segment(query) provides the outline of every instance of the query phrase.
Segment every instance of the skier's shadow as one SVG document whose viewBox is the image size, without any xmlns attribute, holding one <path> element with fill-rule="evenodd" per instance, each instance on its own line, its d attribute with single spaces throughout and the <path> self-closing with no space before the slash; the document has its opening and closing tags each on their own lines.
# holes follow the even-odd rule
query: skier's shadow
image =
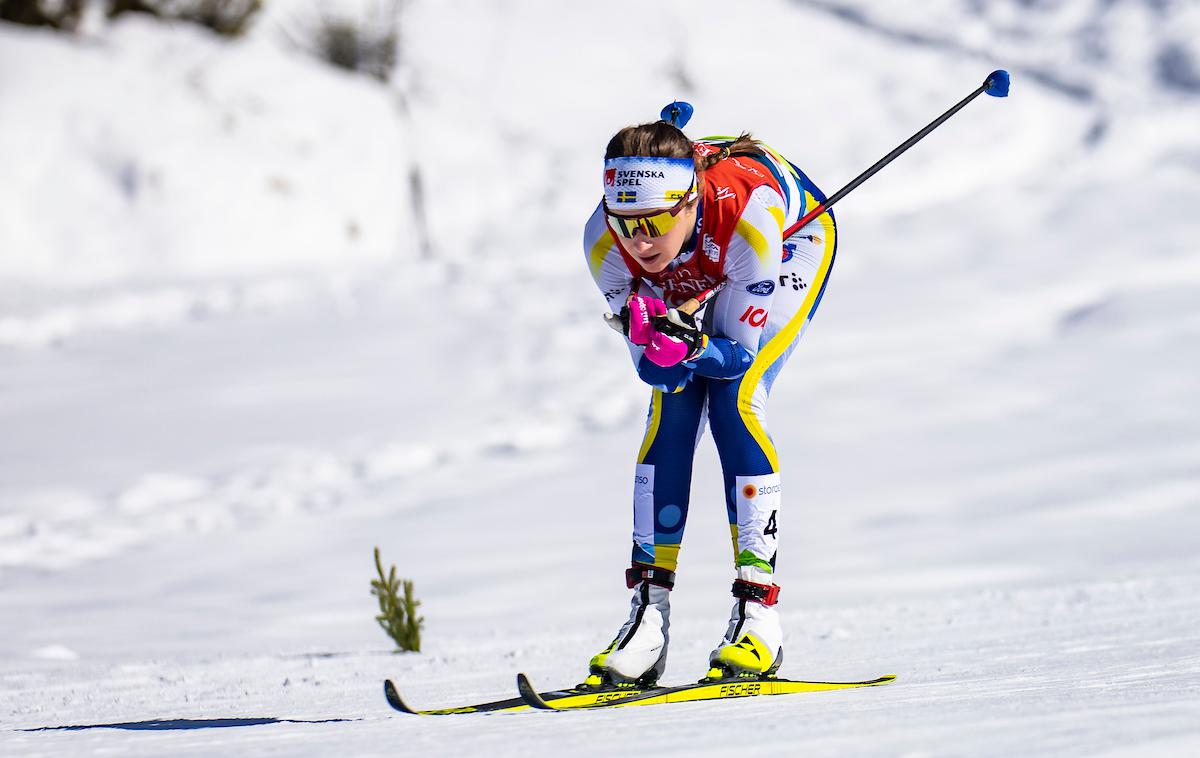
<svg viewBox="0 0 1200 758">
<path fill-rule="evenodd" d="M 84 725 L 50 726 L 18 730 L 27 732 L 48 731 L 73 731 L 104 728 L 134 730 L 181 730 L 254 726 L 281 723 L 317 724 L 356 721 L 361 719 L 345 719 L 341 718 L 317 720 L 266 718 L 183 719 L 171 719 Z"/>
</svg>

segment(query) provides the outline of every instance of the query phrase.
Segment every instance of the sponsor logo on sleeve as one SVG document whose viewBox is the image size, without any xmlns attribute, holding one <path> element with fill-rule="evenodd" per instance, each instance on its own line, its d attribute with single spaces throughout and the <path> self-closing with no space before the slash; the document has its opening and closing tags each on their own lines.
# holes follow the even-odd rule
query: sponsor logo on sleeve
<svg viewBox="0 0 1200 758">
<path fill-rule="evenodd" d="M 763 280 L 747 286 L 746 289 L 749 293 L 759 296 L 768 296 L 775 290 L 775 283 L 770 280 Z"/>
<path fill-rule="evenodd" d="M 791 260 L 796 250 L 796 243 L 786 243 L 783 245 L 782 256 L 782 262 L 787 262 Z"/>
<path fill-rule="evenodd" d="M 804 289 L 808 286 L 796 273 L 792 272 L 789 274 L 781 274 L 779 277 L 779 283 L 780 287 L 786 287 L 790 285 L 793 290 L 798 291 Z"/>
<path fill-rule="evenodd" d="M 744 313 L 737 319 L 754 327 L 761 327 L 766 323 L 768 315 L 768 310 L 761 308 L 756 308 L 752 306 L 748 306 Z"/>
<path fill-rule="evenodd" d="M 719 261 L 721 253 L 720 247 L 716 244 L 711 235 L 705 234 L 702 243 L 704 254 L 714 263 Z"/>
</svg>

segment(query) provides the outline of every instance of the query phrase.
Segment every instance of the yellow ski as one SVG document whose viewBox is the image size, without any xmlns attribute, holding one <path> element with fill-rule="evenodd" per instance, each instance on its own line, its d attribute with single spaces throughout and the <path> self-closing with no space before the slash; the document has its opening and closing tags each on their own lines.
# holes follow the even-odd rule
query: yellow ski
<svg viewBox="0 0 1200 758">
<path fill-rule="evenodd" d="M 411 707 L 403 700 L 392 680 L 385 680 L 384 687 L 385 697 L 392 708 L 403 713 L 415 715 L 451 715 L 477 713 L 523 711 L 531 708 L 524 698 L 518 697 L 495 701 L 449 708 L 420 710 Z M 626 688 L 616 689 L 611 687 L 593 688 L 583 686 L 565 690 L 542 693 L 543 702 L 558 704 L 562 707 L 573 708 L 591 705 L 640 694 L 645 691 L 641 688 Z"/>
<path fill-rule="evenodd" d="M 595 693 L 590 697 L 559 697 L 560 692 L 538 693 L 524 674 L 518 674 L 518 689 L 525 703 L 534 708 L 549 710 L 571 710 L 604 707 L 620 707 L 709 700 L 836 690 L 876 686 L 890 683 L 896 679 L 896 675 L 887 675 L 871 680 L 844 682 L 827 682 L 801 681 L 763 677 L 742 677 L 711 681 L 703 680 L 694 684 L 671 687 L 657 687 L 634 694 L 613 698 L 604 698 L 602 693 Z"/>
</svg>

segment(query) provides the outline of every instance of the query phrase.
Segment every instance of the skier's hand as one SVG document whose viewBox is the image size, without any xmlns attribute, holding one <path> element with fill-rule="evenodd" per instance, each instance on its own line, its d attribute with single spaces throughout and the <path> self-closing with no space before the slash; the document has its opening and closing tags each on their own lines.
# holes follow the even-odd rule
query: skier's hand
<svg viewBox="0 0 1200 758">
<path fill-rule="evenodd" d="M 664 316 L 667 312 L 665 302 L 657 298 L 635 295 L 631 296 L 626 306 L 622 308 L 621 317 L 626 336 L 635 344 L 645 346 L 650 344 L 652 339 L 658 333 L 655 324 L 657 318 Z"/>
<path fill-rule="evenodd" d="M 693 360 L 707 348 L 708 342 L 692 314 L 670 309 L 655 318 L 653 326 L 655 331 L 646 347 L 645 354 L 650 361 L 662 367 L 670 367 L 685 361 Z"/>
</svg>

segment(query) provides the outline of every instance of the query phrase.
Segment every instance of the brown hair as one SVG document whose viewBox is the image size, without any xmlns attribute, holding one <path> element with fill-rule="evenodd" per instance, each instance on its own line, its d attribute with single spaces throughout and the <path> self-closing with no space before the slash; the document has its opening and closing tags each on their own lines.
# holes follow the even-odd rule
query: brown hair
<svg viewBox="0 0 1200 758">
<path fill-rule="evenodd" d="M 606 148 L 605 159 L 629 156 L 684 158 L 694 158 L 698 184 L 702 185 L 705 171 L 725 158 L 742 155 L 763 156 L 764 152 L 750 133 L 744 132 L 734 140 L 723 145 L 717 153 L 702 157 L 696 154 L 692 141 L 678 128 L 669 122 L 661 121 L 626 127 L 617 132 L 610 140 Z"/>
</svg>

